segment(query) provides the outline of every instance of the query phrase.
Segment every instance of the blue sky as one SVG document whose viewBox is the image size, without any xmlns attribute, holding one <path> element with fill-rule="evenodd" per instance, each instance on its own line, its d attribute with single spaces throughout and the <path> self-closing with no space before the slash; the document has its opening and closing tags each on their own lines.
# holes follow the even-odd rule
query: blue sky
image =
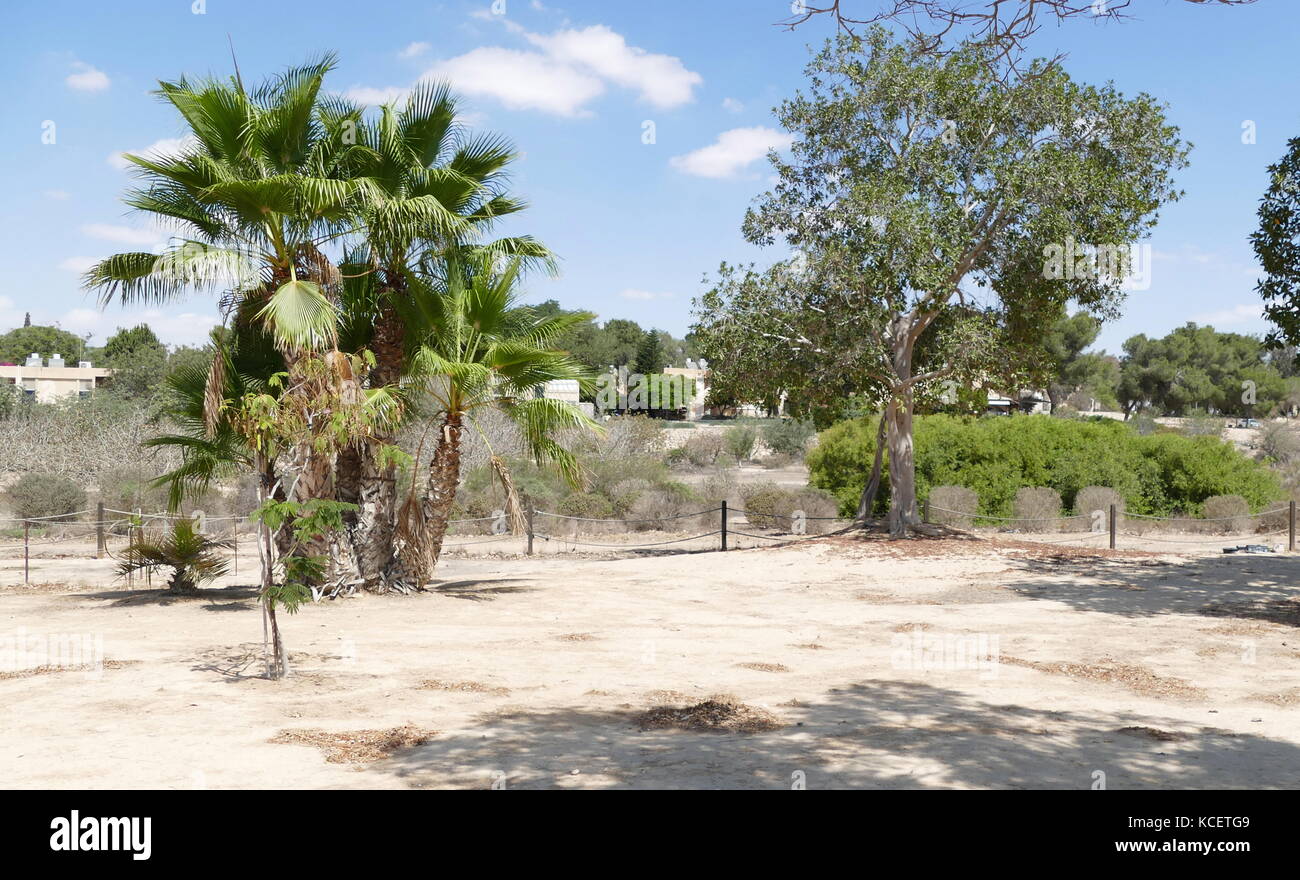
<svg viewBox="0 0 1300 880">
<path fill-rule="evenodd" d="M 341 58 L 328 87 L 366 100 L 384 100 L 425 76 L 451 77 L 476 125 L 508 135 L 522 152 L 513 185 L 532 207 L 502 231 L 534 233 L 563 257 L 561 278 L 532 280 L 529 295 L 684 334 L 703 275 L 724 259 L 770 261 L 786 255 L 748 247 L 738 231 L 744 210 L 769 182 L 764 148 L 782 143 L 770 109 L 799 86 L 808 46 L 832 34 L 831 22 L 813 20 L 792 33 L 773 24 L 789 14 L 787 0 L 664 0 L 655 3 L 505 0 L 505 15 L 493 14 L 490 0 L 433 3 L 180 0 L 111 4 L 27 1 L 8 4 L 0 70 L 9 91 L 0 172 L 9 207 L 0 222 L 9 274 L 0 286 L 0 332 L 19 323 L 25 314 L 100 341 L 115 328 L 146 320 L 170 343 L 200 343 L 218 312 L 203 295 L 151 312 L 98 309 L 77 287 L 86 262 L 120 250 L 152 249 L 162 238 L 117 201 L 130 179 L 115 156 L 181 138 L 180 121 L 149 93 L 158 78 L 230 72 L 229 33 L 245 79 L 254 79 L 332 48 Z M 1099 344 L 1113 351 L 1132 333 L 1163 334 L 1188 320 L 1246 333 L 1265 330 L 1253 287 L 1258 273 L 1248 240 L 1270 165 L 1300 131 L 1300 96 L 1294 71 L 1294 35 L 1300 32 L 1300 2 L 1269 0 L 1244 8 L 1215 9 L 1169 0 L 1135 0 L 1136 19 L 1116 24 L 1082 20 L 1044 27 L 1032 44 L 1039 54 L 1067 52 L 1066 68 L 1084 82 L 1112 79 L 1126 92 L 1147 91 L 1170 105 L 1170 116 L 1196 148 L 1179 180 L 1185 200 L 1166 208 L 1152 239 L 1151 288 L 1130 293 L 1123 317 L 1105 328 Z M 1245 124 L 1253 123 L 1254 143 L 1242 143 Z M 879 0 L 846 0 L 874 10 Z"/>
</svg>

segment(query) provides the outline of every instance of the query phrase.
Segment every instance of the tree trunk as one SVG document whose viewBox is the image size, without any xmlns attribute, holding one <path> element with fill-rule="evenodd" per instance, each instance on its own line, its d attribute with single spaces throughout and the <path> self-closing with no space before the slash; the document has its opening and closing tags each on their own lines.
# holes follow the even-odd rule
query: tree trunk
<svg viewBox="0 0 1300 880">
<path fill-rule="evenodd" d="M 340 499 L 359 505 L 349 524 L 349 537 L 354 560 L 355 578 L 366 591 L 387 592 L 395 580 L 404 581 L 406 573 L 397 552 L 395 537 L 397 521 L 397 471 L 394 465 L 380 466 L 380 449 L 392 443 L 393 438 L 387 435 L 379 435 L 350 447 L 351 455 L 340 463 L 355 468 L 355 481 L 339 488 L 349 490 L 350 497 Z M 402 293 L 396 289 L 383 291 L 370 346 L 376 360 L 369 376 L 370 388 L 399 385 L 404 366 L 405 326 L 392 304 L 391 298 Z"/>
<path fill-rule="evenodd" d="M 913 316 L 909 313 L 894 320 L 890 335 L 893 350 L 892 355 L 893 371 L 897 384 L 886 412 L 891 496 L 889 518 L 890 533 L 892 537 L 903 537 L 921 522 L 917 510 L 913 434 L 913 418 L 914 396 L 911 381 L 912 373 L 913 340 L 910 332 Z"/>
<path fill-rule="evenodd" d="M 275 562 L 275 551 L 271 531 L 267 524 L 258 522 L 258 545 L 261 562 L 261 601 L 263 612 L 264 640 L 264 656 L 267 678 L 273 680 L 282 678 L 288 674 L 287 654 L 282 640 L 270 594 L 273 587 L 273 566 Z M 270 465 L 259 454 L 256 468 L 261 475 L 258 494 L 260 503 L 264 503 L 270 495 L 271 487 L 268 483 L 270 471 Z"/>
<path fill-rule="evenodd" d="M 459 480 L 462 424 L 460 413 L 446 415 L 442 423 L 438 442 L 431 460 L 425 494 L 420 500 L 418 514 L 412 518 L 419 524 L 408 537 L 401 559 L 417 587 L 421 587 L 431 578 L 439 558 Z"/>
<path fill-rule="evenodd" d="M 865 525 L 871 517 L 881 482 L 883 454 L 886 441 L 888 410 L 884 410 L 881 415 L 876 435 L 874 459 L 870 477 L 861 495 L 854 521 L 855 525 Z"/>
</svg>

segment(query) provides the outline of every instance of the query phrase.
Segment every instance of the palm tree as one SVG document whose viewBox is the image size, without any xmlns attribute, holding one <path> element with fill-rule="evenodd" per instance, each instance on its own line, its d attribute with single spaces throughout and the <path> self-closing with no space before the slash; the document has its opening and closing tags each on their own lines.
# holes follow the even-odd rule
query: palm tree
<svg viewBox="0 0 1300 880">
<path fill-rule="evenodd" d="M 192 519 L 179 519 L 174 522 L 168 534 L 157 540 L 140 540 L 133 543 L 124 553 L 118 566 L 119 576 L 124 576 L 143 570 L 151 572 L 163 568 L 169 568 L 173 571 L 168 587 L 174 593 L 194 593 L 201 584 L 225 575 L 230 564 L 218 551 L 233 547 L 233 541 L 209 538 L 198 531 Z"/>
<path fill-rule="evenodd" d="M 538 396 L 546 381 L 571 378 L 590 388 L 594 379 L 586 366 L 550 346 L 562 332 L 592 316 L 583 312 L 542 317 L 517 301 L 520 258 L 505 260 L 488 251 L 448 258 L 440 289 L 423 291 L 414 300 L 421 313 L 419 345 L 411 360 L 410 383 L 424 394 L 426 407 L 440 415 L 423 492 L 414 473 L 399 512 L 397 532 L 399 555 L 391 581 L 403 588 L 419 588 L 429 579 L 438 560 L 459 481 L 462 435 L 466 427 L 477 427 L 476 415 L 488 407 L 505 413 L 519 428 L 526 448 L 536 460 L 554 462 L 572 485 L 583 481 L 577 460 L 555 437 L 563 429 L 600 429 L 575 405 Z M 489 447 L 490 461 L 507 494 L 507 506 L 517 523 L 521 511 L 504 460 Z"/>
<path fill-rule="evenodd" d="M 348 118 L 317 106 L 323 79 L 335 62 L 328 54 L 319 61 L 289 70 L 249 92 L 240 79 L 162 82 L 157 93 L 180 113 L 189 127 L 188 145 L 173 156 L 127 156 L 143 184 L 125 195 L 125 204 L 160 221 L 175 233 L 163 253 L 121 253 L 105 259 L 87 271 L 83 283 L 106 305 L 115 298 L 125 304 L 167 302 L 195 289 L 224 290 L 238 330 L 257 323 L 272 333 L 289 370 L 309 351 L 336 348 L 339 313 L 334 301 L 341 278 L 323 248 L 355 229 L 361 203 L 373 187 L 364 179 L 344 172 L 356 145 L 348 143 Z M 327 496 L 331 490 L 332 462 L 305 446 L 294 452 L 295 495 L 303 499 Z M 208 379 L 207 400 L 210 406 L 224 399 L 225 368 L 220 357 L 214 359 Z"/>
<path fill-rule="evenodd" d="M 421 320 L 414 294 L 425 287 L 412 276 L 435 274 L 448 256 L 474 249 L 520 258 L 524 266 L 554 270 L 554 258 L 542 244 L 527 236 L 487 239 L 497 219 L 521 211 L 525 203 L 506 194 L 507 170 L 517 153 L 506 139 L 490 134 L 471 135 L 458 119 L 457 99 L 445 83 L 417 85 L 401 107 L 383 106 L 373 120 L 364 119 L 359 110 L 340 101 L 330 105 L 333 117 L 354 121 L 356 142 L 364 148 L 350 151 L 342 167 L 369 184 L 358 237 L 342 266 L 344 335 L 349 350 L 367 346 L 376 360 L 368 378 L 371 385 L 396 385 L 406 373 L 410 356 L 421 341 L 406 332 Z M 370 590 L 385 590 L 384 573 L 393 566 L 398 492 L 395 464 L 380 462 L 380 452 L 393 438 L 380 435 L 341 452 L 337 464 L 339 498 L 357 505 L 358 513 L 349 522 L 359 579 Z"/>
</svg>

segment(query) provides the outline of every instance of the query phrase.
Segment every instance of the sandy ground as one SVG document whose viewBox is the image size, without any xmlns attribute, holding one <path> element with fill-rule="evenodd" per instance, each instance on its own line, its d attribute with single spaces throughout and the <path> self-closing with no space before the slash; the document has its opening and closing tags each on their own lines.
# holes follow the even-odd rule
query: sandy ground
<svg viewBox="0 0 1300 880">
<path fill-rule="evenodd" d="M 228 585 L 187 600 L 139 589 L 0 588 L 0 697 L 9 719 L 0 735 L 0 786 L 23 788 L 490 788 L 916 788 L 1167 788 L 1300 787 L 1300 604 L 1292 556 L 1196 557 L 1084 551 L 1008 540 L 879 542 L 830 538 L 767 549 L 622 558 L 450 558 L 434 591 L 410 597 L 363 597 L 313 605 L 283 621 L 296 675 L 280 683 L 260 679 L 261 618 L 248 588 Z M 754 734 L 640 729 L 636 716 L 656 704 L 688 705 L 719 692 L 771 712 L 784 727 Z M 333 763 L 314 745 L 270 741 L 305 729 L 341 733 L 408 726 L 428 741 L 372 761 Z M 26 646 L 25 665 L 37 665 L 37 649 L 68 636 L 84 636 L 89 669 L 14 670 L 15 645 Z"/>
</svg>

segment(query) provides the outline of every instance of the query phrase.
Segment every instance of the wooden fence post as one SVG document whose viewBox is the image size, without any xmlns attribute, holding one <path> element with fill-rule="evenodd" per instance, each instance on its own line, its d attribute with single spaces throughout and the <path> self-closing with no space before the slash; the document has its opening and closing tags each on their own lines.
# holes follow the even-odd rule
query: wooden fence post
<svg viewBox="0 0 1300 880">
<path fill-rule="evenodd" d="M 24 580 L 25 584 L 30 585 L 29 554 L 29 545 L 30 521 L 24 520 Z"/>
<path fill-rule="evenodd" d="M 721 529 L 720 533 L 721 539 L 721 550 L 725 552 L 728 548 L 728 535 L 727 531 L 728 523 L 728 509 L 726 500 L 722 500 L 720 508 L 721 512 Z"/>
<path fill-rule="evenodd" d="M 1112 550 L 1116 549 L 1117 525 L 1117 507 L 1114 503 L 1109 506 L 1109 546 Z"/>
<path fill-rule="evenodd" d="M 530 501 L 528 501 L 525 508 L 527 541 L 526 554 L 530 556 L 534 554 L 534 525 L 535 505 Z"/>
<path fill-rule="evenodd" d="M 102 558 L 106 551 L 106 539 L 104 527 L 105 508 L 104 504 L 101 500 L 97 505 L 96 524 L 97 545 L 96 554 L 96 558 Z"/>
<path fill-rule="evenodd" d="M 1290 553 L 1296 551 L 1296 520 L 1297 504 L 1295 500 L 1289 501 L 1289 534 L 1288 549 Z"/>
</svg>

